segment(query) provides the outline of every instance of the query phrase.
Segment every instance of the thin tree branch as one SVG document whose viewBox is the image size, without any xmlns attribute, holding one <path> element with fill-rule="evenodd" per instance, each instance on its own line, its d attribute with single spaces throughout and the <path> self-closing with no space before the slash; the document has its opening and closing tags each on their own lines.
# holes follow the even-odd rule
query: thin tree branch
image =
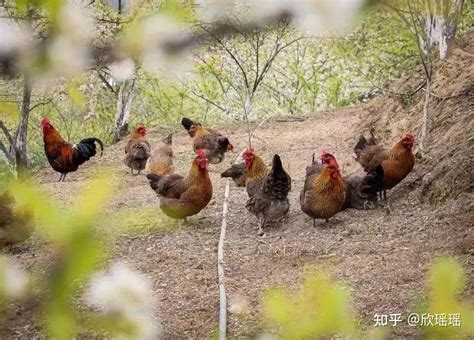
<svg viewBox="0 0 474 340">
<path fill-rule="evenodd" d="M 47 101 L 38 103 L 29 108 L 29 112 L 30 112 L 37 108 L 37 107 L 50 104 L 53 100 L 53 98 L 48 99 Z"/>
</svg>

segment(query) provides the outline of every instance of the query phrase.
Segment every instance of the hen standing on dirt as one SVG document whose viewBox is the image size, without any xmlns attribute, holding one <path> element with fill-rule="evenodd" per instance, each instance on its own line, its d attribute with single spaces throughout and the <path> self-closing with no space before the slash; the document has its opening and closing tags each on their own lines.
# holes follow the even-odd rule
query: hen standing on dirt
<svg viewBox="0 0 474 340">
<path fill-rule="evenodd" d="M 181 122 L 181 123 L 188 133 L 193 139 L 193 148 L 195 152 L 200 149 L 206 149 L 208 159 L 211 164 L 217 164 L 223 161 L 226 151 L 233 151 L 233 145 L 229 141 L 229 139 L 218 132 L 214 130 L 205 128 L 199 123 L 184 117 Z"/>
<path fill-rule="evenodd" d="M 187 177 L 176 174 L 170 174 L 162 176 L 153 174 L 147 175 L 151 188 L 157 193 L 160 198 L 160 207 L 167 216 L 177 219 L 184 219 L 189 216 L 195 215 L 205 208 L 211 199 L 213 193 L 212 184 L 207 170 L 208 164 L 205 150 L 198 150 L 198 153 L 192 164 L 190 171 Z"/>
<path fill-rule="evenodd" d="M 361 135 L 354 149 L 356 155 L 356 159 L 362 166 L 364 170 L 368 173 L 375 169 L 378 165 L 382 165 L 384 173 L 383 180 L 383 194 L 385 200 L 386 198 L 386 191 L 391 189 L 399 183 L 410 173 L 414 166 L 415 162 L 414 156 L 412 150 L 414 143 L 414 138 L 411 133 L 407 133 L 405 137 L 400 140 L 389 152 L 378 145 L 371 130 L 371 138 L 367 139 Z"/>
<path fill-rule="evenodd" d="M 329 218 L 335 215 L 342 209 L 346 195 L 346 187 L 341 177 L 336 159 L 331 154 L 332 158 L 327 156 L 330 154 L 323 152 L 321 158 L 321 163 L 315 161 L 314 154 L 313 155 L 312 165 L 306 168 L 306 178 L 303 189 L 300 194 L 300 203 L 302 211 L 313 218 L 313 226 L 315 226 L 315 219 L 325 219 L 327 223 Z"/>
<path fill-rule="evenodd" d="M 172 139 L 172 134 L 169 134 L 156 148 L 153 152 L 147 163 L 147 168 L 149 173 L 161 176 L 167 174 L 172 173 L 174 170 L 173 160 Z"/>
<path fill-rule="evenodd" d="M 73 145 L 64 141 L 58 132 L 50 123 L 48 119 L 44 119 L 40 122 L 42 127 L 45 153 L 50 164 L 54 170 L 61 173 L 59 181 L 64 181 L 67 173 L 76 171 L 80 165 L 87 161 L 96 154 L 96 142 L 98 143 L 101 149 L 101 157 L 103 152 L 103 145 L 102 141 L 95 137 L 83 139 L 78 143 Z"/>
<path fill-rule="evenodd" d="M 287 216 L 290 207 L 288 198 L 288 194 L 291 190 L 291 179 L 284 169 L 279 155 L 275 154 L 273 158 L 272 167 L 270 173 L 262 159 L 255 153 L 253 148 L 248 148 L 243 155 L 247 171 L 245 183 L 249 199 L 246 204 L 246 208 L 259 219 L 259 235 L 263 235 L 263 228 L 268 221 L 279 221 Z"/>
<path fill-rule="evenodd" d="M 148 141 L 145 138 L 147 131 L 146 127 L 142 123 L 133 130 L 130 136 L 130 139 L 125 147 L 125 155 L 124 164 L 130 168 L 133 176 L 134 170 L 138 170 L 138 174 L 140 174 L 141 170 L 145 169 L 146 164 L 151 152 L 150 145 Z"/>
</svg>

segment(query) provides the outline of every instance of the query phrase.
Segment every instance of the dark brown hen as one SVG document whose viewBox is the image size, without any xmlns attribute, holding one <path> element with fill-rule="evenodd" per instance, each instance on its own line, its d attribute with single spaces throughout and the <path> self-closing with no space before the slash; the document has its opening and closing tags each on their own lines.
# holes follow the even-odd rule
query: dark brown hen
<svg viewBox="0 0 474 340">
<path fill-rule="evenodd" d="M 343 179 L 346 185 L 346 195 L 344 204 L 342 209 L 352 208 L 357 209 L 366 209 L 375 207 L 374 203 L 377 201 L 377 194 L 382 190 L 383 184 L 383 179 L 384 173 L 383 168 L 380 164 L 367 174 L 355 174 L 355 173 L 344 176 Z"/>
<path fill-rule="evenodd" d="M 249 198 L 246 205 L 247 210 L 256 216 L 259 220 L 259 234 L 263 235 L 263 228 L 266 222 L 271 221 L 280 221 L 288 214 L 290 206 L 288 198 L 288 194 L 291 190 L 291 179 L 284 169 L 279 155 L 274 155 L 271 169 L 269 173 L 263 161 L 259 156 L 255 154 L 253 148 L 249 148 L 243 155 L 247 169 L 246 184 L 247 191 Z"/>
</svg>

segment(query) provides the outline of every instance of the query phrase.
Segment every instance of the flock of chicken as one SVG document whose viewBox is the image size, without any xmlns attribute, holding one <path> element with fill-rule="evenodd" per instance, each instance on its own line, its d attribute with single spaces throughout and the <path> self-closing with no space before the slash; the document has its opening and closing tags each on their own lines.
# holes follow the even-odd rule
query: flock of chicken
<svg viewBox="0 0 474 340">
<path fill-rule="evenodd" d="M 317 218 L 327 220 L 345 208 L 363 209 L 374 208 L 379 194 L 386 199 L 386 191 L 392 188 L 411 172 L 414 165 L 414 157 L 412 151 L 414 139 L 410 132 L 390 150 L 385 150 L 378 144 L 372 130 L 370 138 L 360 137 L 354 149 L 357 161 L 364 167 L 365 174 L 352 174 L 341 176 L 336 158 L 324 151 L 319 162 L 313 157 L 312 164 L 306 168 L 306 179 L 300 195 L 301 210 L 313 218 L 313 226 Z M 186 177 L 174 173 L 172 143 L 171 134 L 152 152 L 146 137 L 146 128 L 140 124 L 132 133 L 125 149 L 125 164 L 130 167 L 132 172 L 147 169 L 150 186 L 158 195 L 162 211 L 171 218 L 182 219 L 196 214 L 206 207 L 212 197 L 212 184 L 207 169 L 209 164 L 217 164 L 223 161 L 226 151 L 232 151 L 233 147 L 228 138 L 217 132 L 187 118 L 183 118 L 181 123 L 193 139 L 193 149 L 196 156 Z M 232 179 L 238 187 L 245 187 L 249 197 L 246 204 L 247 210 L 259 219 L 259 235 L 263 234 L 265 223 L 282 221 L 288 214 L 290 207 L 288 196 L 292 186 L 290 177 L 283 167 L 280 156 L 275 153 L 270 170 L 262 159 L 251 146 L 242 154 L 243 162 L 232 166 L 220 175 Z"/>
<path fill-rule="evenodd" d="M 313 226 L 317 218 L 327 220 L 345 208 L 363 209 L 374 208 L 379 195 L 386 200 L 386 191 L 392 188 L 405 178 L 412 170 L 415 162 L 412 150 L 414 143 L 413 135 L 408 133 L 389 150 L 385 150 L 378 143 L 372 130 L 369 139 L 361 135 L 354 149 L 356 159 L 363 167 L 364 173 L 341 176 L 335 156 L 324 151 L 318 161 L 313 154 L 312 164 L 306 168 L 306 179 L 300 194 L 301 210 L 313 219 Z M 150 185 L 159 197 L 160 207 L 165 214 L 176 219 L 184 219 L 200 212 L 210 202 L 213 193 L 212 184 L 208 172 L 208 165 L 221 163 L 227 151 L 233 151 L 233 146 L 226 137 L 217 131 L 205 127 L 187 118 L 183 118 L 181 123 L 193 140 L 193 149 L 196 154 L 187 177 L 174 173 L 172 142 L 172 135 L 167 136 L 152 152 L 149 143 L 146 139 L 147 130 L 144 125 L 138 125 L 132 132 L 126 145 L 124 162 L 131 170 L 132 174 L 146 169 Z M 282 221 L 288 214 L 290 206 L 287 194 L 291 191 L 291 178 L 284 169 L 279 155 L 275 153 L 270 170 L 253 148 L 249 147 L 243 154 L 243 162 L 232 166 L 220 175 L 232 179 L 238 187 L 246 187 L 249 199 L 246 204 L 247 210 L 259 219 L 259 235 L 263 234 L 265 223 Z M 52 168 L 61 174 L 59 181 L 63 181 L 68 173 L 74 171 L 97 153 L 96 142 L 103 153 L 103 144 L 98 138 L 87 138 L 73 145 L 65 141 L 46 118 L 41 121 L 45 153 Z M 33 217 L 30 211 L 25 207 L 16 203 L 9 193 L 0 194 L 0 251 L 5 245 L 21 242 L 30 236 L 34 228 Z"/>
</svg>

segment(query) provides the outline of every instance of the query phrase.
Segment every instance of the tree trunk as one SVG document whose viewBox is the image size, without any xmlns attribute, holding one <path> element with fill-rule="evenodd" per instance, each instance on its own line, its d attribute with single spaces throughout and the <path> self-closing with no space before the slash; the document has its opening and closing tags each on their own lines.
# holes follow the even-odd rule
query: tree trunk
<svg viewBox="0 0 474 340">
<path fill-rule="evenodd" d="M 434 13 L 428 11 L 425 26 L 425 30 L 429 46 L 437 46 L 439 51 L 440 59 L 444 60 L 450 53 L 454 44 L 459 18 L 461 17 L 464 0 L 453 0 L 449 9 L 437 8 Z"/>
<path fill-rule="evenodd" d="M 10 151 L 14 156 L 17 168 L 26 169 L 28 166 L 27 151 L 28 129 L 30 110 L 30 104 L 32 92 L 32 86 L 31 79 L 27 76 L 25 76 L 24 81 L 23 93 L 21 109 L 21 113 L 20 122 L 15 134 L 14 138 L 15 148 L 12 144 L 10 147 Z"/>
<path fill-rule="evenodd" d="M 115 143 L 122 139 L 122 138 L 128 134 L 129 118 L 130 116 L 131 106 L 135 93 L 135 79 L 130 79 L 132 80 L 127 80 L 122 83 L 119 89 L 117 101 L 117 110 L 115 118 L 115 129 L 113 141 Z"/>
</svg>

